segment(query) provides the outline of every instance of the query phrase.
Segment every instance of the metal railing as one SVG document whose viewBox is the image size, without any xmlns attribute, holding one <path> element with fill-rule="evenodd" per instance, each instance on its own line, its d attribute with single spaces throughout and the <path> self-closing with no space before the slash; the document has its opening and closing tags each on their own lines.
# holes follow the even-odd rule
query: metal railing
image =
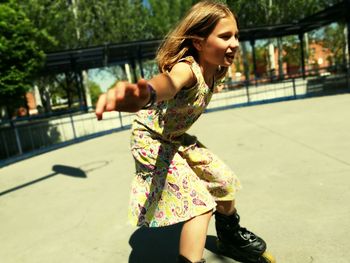
<svg viewBox="0 0 350 263">
<path fill-rule="evenodd" d="M 93 111 L 86 113 L 72 113 L 55 117 L 36 119 L 26 119 L 14 120 L 4 123 L 0 127 L 0 167 L 36 154 L 48 151 L 62 146 L 93 137 L 129 128 L 133 120 L 134 114 L 114 112 L 106 113 L 103 120 L 97 121 Z M 253 81 L 249 85 L 245 82 L 229 82 L 225 83 L 222 92 L 214 94 L 212 100 L 207 109 L 207 112 L 236 107 L 287 100 L 302 98 L 327 94 L 346 92 L 350 92 L 350 84 L 349 71 L 341 73 L 333 74 L 323 74 L 320 76 L 310 76 L 305 79 L 301 78 L 293 78 L 280 81 L 269 82 L 265 79 Z"/>
</svg>

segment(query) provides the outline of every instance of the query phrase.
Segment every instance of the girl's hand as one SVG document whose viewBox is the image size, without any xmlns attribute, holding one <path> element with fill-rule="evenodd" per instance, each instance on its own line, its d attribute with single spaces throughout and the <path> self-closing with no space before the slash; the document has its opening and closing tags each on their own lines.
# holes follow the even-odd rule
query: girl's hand
<svg viewBox="0 0 350 263">
<path fill-rule="evenodd" d="M 136 84 L 125 82 L 119 82 L 112 88 L 105 93 L 100 96 L 97 102 L 96 107 L 95 113 L 98 120 L 102 119 L 103 112 L 116 111 L 132 112 L 136 112 L 142 108 L 148 102 L 150 98 L 150 94 L 149 90 L 147 86 L 147 80 L 141 79 Z"/>
</svg>

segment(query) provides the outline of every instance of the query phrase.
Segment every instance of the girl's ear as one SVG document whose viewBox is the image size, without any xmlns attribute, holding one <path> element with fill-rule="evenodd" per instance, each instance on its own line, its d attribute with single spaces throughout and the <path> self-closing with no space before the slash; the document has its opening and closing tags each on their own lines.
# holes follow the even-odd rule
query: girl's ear
<svg viewBox="0 0 350 263">
<path fill-rule="evenodd" d="M 198 39 L 194 39 L 192 40 L 193 46 L 198 50 L 196 51 L 201 51 L 202 49 L 202 40 Z"/>
</svg>

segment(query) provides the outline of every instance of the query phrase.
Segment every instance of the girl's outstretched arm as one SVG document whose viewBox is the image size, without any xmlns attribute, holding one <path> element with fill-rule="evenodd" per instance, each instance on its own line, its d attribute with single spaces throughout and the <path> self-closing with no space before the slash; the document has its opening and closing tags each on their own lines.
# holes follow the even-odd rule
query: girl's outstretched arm
<svg viewBox="0 0 350 263">
<path fill-rule="evenodd" d="M 162 73 L 149 80 L 149 82 L 143 79 L 139 80 L 136 84 L 125 82 L 119 82 L 105 93 L 100 96 L 97 103 L 95 112 L 98 120 L 102 119 L 103 112 L 109 111 L 113 111 L 136 112 L 144 107 L 150 99 L 151 95 L 148 83 L 152 86 L 156 93 L 156 102 L 172 99 L 182 87 L 189 87 L 195 84 L 196 80 L 190 67 L 187 63 L 181 62 L 175 65 L 169 73 Z"/>
<path fill-rule="evenodd" d="M 125 82 L 118 82 L 114 87 L 110 89 L 105 93 L 100 96 L 97 102 L 95 112 L 98 120 L 102 119 L 103 112 L 116 111 L 135 112 L 142 108 L 148 101 L 150 96 L 147 86 L 147 81 L 141 78 L 136 84 Z"/>
</svg>

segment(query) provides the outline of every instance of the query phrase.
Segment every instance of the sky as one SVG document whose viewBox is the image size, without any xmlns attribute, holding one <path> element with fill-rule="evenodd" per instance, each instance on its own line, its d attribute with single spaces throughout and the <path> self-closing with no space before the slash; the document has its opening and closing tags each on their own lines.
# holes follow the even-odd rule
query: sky
<svg viewBox="0 0 350 263">
<path fill-rule="evenodd" d="M 115 76 L 114 76 L 107 71 L 102 69 L 91 69 L 88 71 L 88 75 L 89 79 L 98 84 L 103 92 L 105 92 L 116 80 Z"/>
</svg>

